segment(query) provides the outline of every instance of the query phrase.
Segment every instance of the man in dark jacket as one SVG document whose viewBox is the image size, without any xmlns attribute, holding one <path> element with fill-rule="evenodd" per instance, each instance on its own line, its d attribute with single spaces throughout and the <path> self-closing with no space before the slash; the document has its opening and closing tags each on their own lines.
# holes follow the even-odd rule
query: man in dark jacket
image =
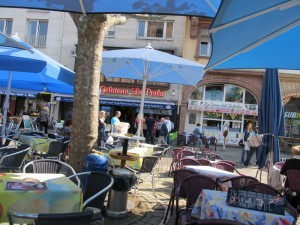
<svg viewBox="0 0 300 225">
<path fill-rule="evenodd" d="M 155 119 L 154 119 L 152 114 L 150 114 L 148 118 L 146 120 L 147 130 L 146 143 L 151 144 L 149 143 L 150 141 L 153 146 L 154 144 L 154 127 L 156 123 Z"/>
</svg>

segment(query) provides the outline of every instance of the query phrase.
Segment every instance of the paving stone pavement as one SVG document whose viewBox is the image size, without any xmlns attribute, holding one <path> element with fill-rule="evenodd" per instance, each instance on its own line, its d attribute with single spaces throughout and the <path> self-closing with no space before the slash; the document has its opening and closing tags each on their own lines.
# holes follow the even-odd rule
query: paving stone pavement
<svg viewBox="0 0 300 225">
<path fill-rule="evenodd" d="M 111 220 L 106 220 L 105 223 L 107 225 L 122 224 L 120 225 L 163 225 L 164 216 L 167 208 L 170 196 L 171 189 L 173 184 L 172 178 L 167 176 L 169 170 L 169 166 L 171 162 L 171 158 L 170 153 L 167 158 L 163 158 L 162 162 L 157 167 L 156 176 L 157 174 L 155 189 L 155 196 L 153 196 L 151 186 L 150 177 L 146 178 L 143 178 L 144 182 L 140 184 L 137 193 L 137 198 L 141 203 L 140 205 L 143 209 L 142 208 L 140 214 L 137 218 L 136 215 L 130 214 L 128 218 L 120 220 L 116 220 L 115 223 L 111 223 Z M 217 153 L 224 159 L 233 160 L 231 161 L 239 162 L 241 153 L 241 149 L 237 147 L 226 147 L 226 152 L 220 151 L 222 146 L 217 146 Z M 255 177 L 257 170 L 257 166 L 250 166 L 246 168 L 239 168 L 238 170 L 243 174 L 253 176 Z M 175 225 L 175 213 L 173 213 L 173 216 L 169 217 L 167 221 L 166 225 Z M 266 183 L 267 179 L 265 171 L 262 174 L 262 182 Z M 254 155 L 250 163 L 255 164 L 256 158 Z M 281 157 L 285 158 L 289 158 L 291 156 L 282 154 Z M 184 201 L 181 201 L 179 205 L 184 206 Z M 297 225 L 300 225 L 300 221 L 298 218 Z"/>
</svg>

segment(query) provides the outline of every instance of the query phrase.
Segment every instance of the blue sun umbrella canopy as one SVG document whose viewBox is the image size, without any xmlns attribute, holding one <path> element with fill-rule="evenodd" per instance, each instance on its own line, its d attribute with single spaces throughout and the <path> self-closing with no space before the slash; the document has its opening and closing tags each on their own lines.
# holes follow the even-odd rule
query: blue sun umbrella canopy
<svg viewBox="0 0 300 225">
<path fill-rule="evenodd" d="M 103 54 L 101 71 L 107 78 L 123 78 L 141 80 L 143 81 L 142 94 L 140 108 L 140 117 L 143 113 L 145 95 L 146 85 L 147 81 L 169 83 L 193 86 L 197 87 L 198 82 L 204 77 L 203 71 L 204 65 L 173 55 L 153 49 L 150 44 L 144 48 L 132 49 L 118 50 L 104 51 Z M 138 130 L 138 135 L 141 128 L 141 123 L 139 123 Z"/>
<path fill-rule="evenodd" d="M 112 0 L 0 0 L 0 7 L 30 8 L 69 12 L 80 13 L 114 13 L 137 14 L 150 14 L 189 15 L 209 17 L 214 17 L 221 0 L 188 0 L 190 1 L 182 0 Z"/>
<path fill-rule="evenodd" d="M 279 142 L 278 136 L 285 136 L 284 115 L 284 110 L 282 98 L 278 73 L 278 69 L 267 69 L 264 77 L 260 104 L 259 111 L 258 115 L 259 133 L 263 134 L 267 134 L 263 139 L 263 147 L 259 167 L 262 168 L 266 160 L 266 156 L 268 152 L 273 152 L 274 162 L 278 162 L 280 157 Z"/>
<path fill-rule="evenodd" d="M 299 58 L 300 52 L 300 43 L 299 39 L 300 35 L 300 2 L 296 0 L 275 0 L 269 1 L 253 0 L 249 1 L 237 0 L 232 0 L 228 1 L 223 1 L 212 25 L 210 29 L 212 40 L 212 53 L 208 64 L 205 70 L 216 69 L 258 69 L 262 68 L 291 69 L 300 69 L 300 62 Z"/>
</svg>

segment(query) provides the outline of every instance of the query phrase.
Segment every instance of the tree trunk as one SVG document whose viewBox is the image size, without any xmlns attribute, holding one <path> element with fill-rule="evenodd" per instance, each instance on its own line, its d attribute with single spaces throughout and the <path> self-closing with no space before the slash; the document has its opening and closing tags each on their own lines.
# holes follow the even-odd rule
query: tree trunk
<svg viewBox="0 0 300 225">
<path fill-rule="evenodd" d="M 74 169 L 78 172 L 82 171 L 85 156 L 94 148 L 97 149 L 98 123 L 99 99 L 100 69 L 103 47 L 103 43 L 108 26 L 107 21 L 107 16 L 102 14 L 86 15 L 83 19 L 81 15 L 75 14 L 71 14 L 72 17 L 78 29 L 78 34 L 77 55 L 75 63 L 75 67 L 76 75 L 74 85 L 74 93 L 72 130 L 70 159 L 70 163 Z"/>
<path fill-rule="evenodd" d="M 114 15 L 96 14 L 83 15 L 70 13 L 71 16 L 77 28 L 78 35 L 78 39 L 75 64 L 75 71 L 76 73 L 74 85 L 74 99 L 73 106 L 72 127 L 70 159 L 70 163 L 77 173 L 78 172 L 82 171 L 85 157 L 93 149 L 98 149 L 97 143 L 98 133 L 98 122 L 99 100 L 100 73 L 101 67 L 103 44 L 107 30 L 114 24 L 124 24 L 126 21 L 126 17 Z"/>
</svg>

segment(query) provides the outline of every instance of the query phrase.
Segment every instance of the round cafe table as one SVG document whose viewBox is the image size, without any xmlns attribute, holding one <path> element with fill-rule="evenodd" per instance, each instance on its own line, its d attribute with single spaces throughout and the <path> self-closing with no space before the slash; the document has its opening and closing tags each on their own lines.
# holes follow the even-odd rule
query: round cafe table
<svg viewBox="0 0 300 225">
<path fill-rule="evenodd" d="M 134 161 L 138 159 L 139 157 L 133 154 L 127 153 L 128 147 L 128 141 L 131 140 L 141 141 L 146 139 L 144 137 L 136 136 L 128 137 L 130 136 L 125 136 L 124 134 L 116 133 L 108 133 L 109 136 L 122 139 L 124 140 L 123 145 L 123 150 L 119 152 L 112 152 L 109 156 L 115 159 L 121 160 L 120 168 L 125 168 L 126 162 L 127 161 Z"/>
</svg>

